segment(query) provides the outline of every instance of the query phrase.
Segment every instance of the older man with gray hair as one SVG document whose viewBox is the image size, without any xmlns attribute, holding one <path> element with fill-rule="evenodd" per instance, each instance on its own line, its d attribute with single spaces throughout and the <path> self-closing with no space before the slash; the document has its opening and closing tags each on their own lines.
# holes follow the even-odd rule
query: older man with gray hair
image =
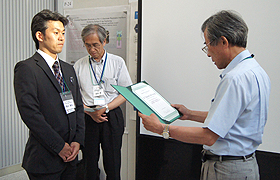
<svg viewBox="0 0 280 180">
<path fill-rule="evenodd" d="M 219 180 L 232 179 L 259 179 L 259 173 L 258 166 L 255 155 L 255 151 L 262 142 L 262 137 L 264 128 L 267 118 L 270 89 L 270 81 L 268 76 L 261 66 L 257 62 L 248 50 L 246 50 L 248 27 L 242 18 L 233 11 L 220 11 L 207 19 L 203 24 L 201 29 L 204 34 L 205 41 L 205 45 L 202 49 L 212 60 L 218 69 L 224 69 L 220 76 L 221 80 L 218 86 L 209 111 L 201 111 L 191 110 L 182 105 L 172 105 L 179 110 L 183 115 L 180 119 L 185 120 L 190 120 L 203 123 L 203 127 L 184 127 L 162 124 L 154 114 L 149 116 L 139 113 L 145 128 L 158 134 L 167 133 L 173 138 L 188 143 L 202 144 L 204 149 L 202 159 L 201 179 L 215 179 Z"/>
<path fill-rule="evenodd" d="M 99 171 L 98 164 L 100 153 L 100 144 L 102 145 L 104 168 L 107 176 L 107 180 L 120 180 L 121 155 L 122 137 L 124 130 L 124 120 L 120 105 L 126 101 L 124 97 L 119 94 L 111 85 L 128 86 L 132 84 L 125 62 L 121 57 L 109 53 L 103 48 L 106 44 L 107 32 L 104 27 L 96 24 L 88 24 L 82 31 L 81 36 L 88 53 L 88 55 L 80 59 L 75 63 L 74 67 L 79 81 L 82 98 L 85 108 L 85 124 L 86 128 L 85 133 L 85 147 L 83 150 L 83 156 L 85 164 L 85 178 L 89 180 L 95 180 L 99 179 Z"/>
</svg>

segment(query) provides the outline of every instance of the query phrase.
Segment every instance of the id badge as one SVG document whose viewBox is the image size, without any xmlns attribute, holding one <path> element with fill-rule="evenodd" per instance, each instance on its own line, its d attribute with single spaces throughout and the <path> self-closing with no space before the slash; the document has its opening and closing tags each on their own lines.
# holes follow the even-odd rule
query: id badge
<svg viewBox="0 0 280 180">
<path fill-rule="evenodd" d="M 102 106 L 105 105 L 105 99 L 101 97 L 97 98 L 92 99 L 94 100 L 94 105 Z"/>
<path fill-rule="evenodd" d="M 75 111 L 75 104 L 73 98 L 72 93 L 71 91 L 68 91 L 60 93 L 61 98 L 63 102 L 66 113 L 67 114 L 69 114 Z"/>
<path fill-rule="evenodd" d="M 93 87 L 93 96 L 96 97 L 104 96 L 104 90 L 98 85 L 94 86 Z"/>
</svg>

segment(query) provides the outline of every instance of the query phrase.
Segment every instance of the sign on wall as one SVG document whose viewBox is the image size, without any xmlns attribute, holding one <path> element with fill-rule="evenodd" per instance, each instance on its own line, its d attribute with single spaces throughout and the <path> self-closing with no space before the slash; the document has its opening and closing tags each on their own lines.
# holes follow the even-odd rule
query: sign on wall
<svg viewBox="0 0 280 180">
<path fill-rule="evenodd" d="M 115 54 L 120 56 L 124 59 L 126 59 L 127 35 L 127 12 L 128 6 L 121 6 L 119 7 L 106 7 L 99 8 L 83 9 L 65 10 L 64 14 L 69 19 L 69 23 L 66 29 L 66 40 L 67 38 L 66 47 L 66 61 L 73 64 L 79 59 L 88 54 L 81 38 L 81 32 L 83 28 L 89 24 L 98 24 L 102 26 L 106 29 L 108 34 L 107 43 L 104 48 L 110 53 Z"/>
</svg>

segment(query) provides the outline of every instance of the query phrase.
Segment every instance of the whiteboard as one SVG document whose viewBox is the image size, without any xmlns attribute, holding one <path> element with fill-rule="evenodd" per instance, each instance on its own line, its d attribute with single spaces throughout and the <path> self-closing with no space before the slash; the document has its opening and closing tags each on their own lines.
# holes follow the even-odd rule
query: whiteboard
<svg viewBox="0 0 280 180">
<path fill-rule="evenodd" d="M 271 83 L 271 91 L 268 120 L 264 131 L 263 142 L 258 149 L 261 150 L 280 153 L 280 144 L 278 139 L 280 136 L 280 74 L 280 61 L 278 57 L 280 49 L 280 5 L 279 0 L 272 0 L 268 1 L 258 0 L 237 0 L 233 1 L 217 0 L 198 0 L 194 1 L 182 0 L 143 0 L 138 2 L 142 5 L 142 15 L 141 28 L 141 80 L 145 80 L 159 92 L 164 97 L 173 104 L 183 104 L 187 107 L 194 110 L 208 110 L 216 89 L 220 80 L 219 76 L 222 70 L 218 70 L 212 62 L 201 49 L 203 47 L 204 39 L 200 29 L 203 22 L 210 16 L 221 10 L 234 10 L 241 14 L 248 26 L 249 30 L 247 49 L 256 56 L 254 57 L 266 71 L 270 77 Z M 201 124 L 178 120 L 173 125 L 188 126 L 199 126 Z M 140 122 L 140 134 L 156 135 L 144 129 Z"/>
</svg>

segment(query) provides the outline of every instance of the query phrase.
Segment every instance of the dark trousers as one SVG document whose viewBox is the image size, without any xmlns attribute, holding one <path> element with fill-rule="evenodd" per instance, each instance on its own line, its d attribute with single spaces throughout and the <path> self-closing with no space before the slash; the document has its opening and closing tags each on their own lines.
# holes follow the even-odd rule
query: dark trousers
<svg viewBox="0 0 280 180">
<path fill-rule="evenodd" d="M 68 162 L 66 166 L 62 171 L 55 173 L 45 174 L 37 173 L 33 173 L 27 172 L 28 175 L 30 180 L 76 180 L 76 174 L 77 168 L 75 164 L 74 166 L 69 163 Z"/>
<path fill-rule="evenodd" d="M 85 180 L 99 180 L 99 175 L 100 171 L 98 167 L 98 163 L 100 154 L 100 143 L 102 148 L 103 156 L 103 162 L 105 173 L 106 171 L 107 180 L 120 180 L 121 155 L 122 137 L 124 130 L 124 120 L 122 112 L 119 107 L 111 111 L 107 115 L 109 122 L 97 123 L 89 116 L 85 113 L 85 146 L 83 150 L 82 149 L 83 154 L 83 158 L 85 167 Z"/>
</svg>

